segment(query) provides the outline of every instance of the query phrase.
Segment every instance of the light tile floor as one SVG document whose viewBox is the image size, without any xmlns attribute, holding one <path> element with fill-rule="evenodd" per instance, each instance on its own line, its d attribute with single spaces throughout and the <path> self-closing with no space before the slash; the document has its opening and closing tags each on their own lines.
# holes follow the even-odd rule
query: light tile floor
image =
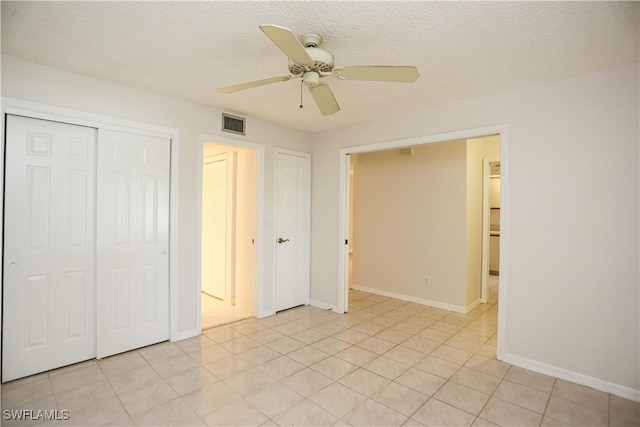
<svg viewBox="0 0 640 427">
<path fill-rule="evenodd" d="M 640 426 L 640 404 L 568 382 L 529 371 L 496 360 L 497 287 L 490 291 L 490 302 L 465 315 L 356 291 L 350 293 L 350 314 L 340 315 L 308 306 L 292 309 L 264 319 L 249 319 L 204 331 L 202 336 L 174 343 L 163 343 L 101 360 L 90 361 L 2 385 L 2 409 L 69 410 L 70 420 L 47 423 L 56 425 L 229 426 L 239 425 L 322 426 L 338 425 L 369 426 L 529 426 L 575 425 L 584 426 Z M 5 421 L 3 425 L 25 425 L 48 424 L 42 421 L 26 422 Z"/>
<path fill-rule="evenodd" d="M 247 304 L 239 301 L 233 306 L 228 305 L 223 301 L 201 292 L 201 326 L 203 330 L 248 318 L 253 316 L 252 308 Z"/>
</svg>

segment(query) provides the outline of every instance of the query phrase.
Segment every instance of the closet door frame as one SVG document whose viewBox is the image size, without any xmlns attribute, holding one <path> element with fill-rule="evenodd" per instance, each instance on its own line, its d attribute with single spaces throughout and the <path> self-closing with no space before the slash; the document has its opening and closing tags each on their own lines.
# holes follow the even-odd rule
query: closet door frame
<svg viewBox="0 0 640 427">
<path fill-rule="evenodd" d="M 196 327 L 192 330 L 178 331 L 178 320 L 177 303 L 178 289 L 177 236 L 178 214 L 178 177 L 179 129 L 153 125 L 85 112 L 10 98 L 2 97 L 2 116 L 0 122 L 0 132 L 2 136 L 0 140 L 0 224 L 4 224 L 4 160 L 6 115 L 9 114 L 38 119 L 48 120 L 83 126 L 164 138 L 171 139 L 170 180 L 169 233 L 169 338 L 171 342 L 197 335 Z M 2 245 L 0 245 L 0 259 L 4 256 Z M 0 262 L 0 278 L 3 277 L 3 267 Z M 0 308 L 2 305 L 2 292 L 0 292 Z M 0 235 L 4 232 L 0 227 Z"/>
</svg>

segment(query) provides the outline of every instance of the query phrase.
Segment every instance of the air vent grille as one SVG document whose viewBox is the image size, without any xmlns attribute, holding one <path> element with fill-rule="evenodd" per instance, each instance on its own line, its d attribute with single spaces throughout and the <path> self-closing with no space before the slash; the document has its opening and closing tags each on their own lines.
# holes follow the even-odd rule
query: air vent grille
<svg viewBox="0 0 640 427">
<path fill-rule="evenodd" d="M 232 115 L 224 113 L 222 113 L 222 131 L 229 132 L 242 135 L 245 135 L 245 123 L 246 119 L 242 117 Z"/>
<path fill-rule="evenodd" d="M 398 150 L 400 155 L 413 156 L 414 154 L 414 147 L 403 147 Z"/>
</svg>

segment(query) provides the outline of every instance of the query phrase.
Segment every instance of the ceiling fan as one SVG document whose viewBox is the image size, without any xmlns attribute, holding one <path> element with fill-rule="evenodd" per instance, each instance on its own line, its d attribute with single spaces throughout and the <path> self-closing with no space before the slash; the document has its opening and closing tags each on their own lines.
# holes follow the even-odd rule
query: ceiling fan
<svg viewBox="0 0 640 427">
<path fill-rule="evenodd" d="M 290 75 L 277 76 L 238 84 L 216 89 L 222 93 L 231 93 L 242 90 L 279 82 L 287 81 L 294 78 L 302 78 L 302 82 L 307 86 L 322 115 L 329 115 L 338 112 L 340 108 L 330 88 L 322 79 L 329 76 L 333 76 L 345 80 L 377 81 L 390 82 L 415 82 L 419 76 L 417 68 L 412 66 L 355 66 L 335 67 L 335 59 L 331 53 L 319 47 L 323 37 L 315 34 L 305 34 L 299 40 L 291 30 L 277 25 L 263 25 L 259 27 L 271 40 L 289 59 L 288 67 Z"/>
</svg>

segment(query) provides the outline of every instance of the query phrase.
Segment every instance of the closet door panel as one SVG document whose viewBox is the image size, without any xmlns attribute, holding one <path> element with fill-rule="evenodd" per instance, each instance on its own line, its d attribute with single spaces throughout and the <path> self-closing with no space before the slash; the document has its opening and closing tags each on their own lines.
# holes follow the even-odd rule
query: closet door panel
<svg viewBox="0 0 640 427">
<path fill-rule="evenodd" d="M 3 382 L 93 358 L 96 354 L 95 331 L 95 238 L 95 165 L 96 129 L 12 115 L 8 115 L 6 129 L 3 300 Z"/>
<path fill-rule="evenodd" d="M 98 155 L 98 192 L 101 196 L 98 201 L 97 266 L 98 322 L 98 357 L 104 357 L 169 339 L 168 293 L 169 231 L 169 200 L 170 140 L 166 139 L 100 129 Z"/>
</svg>

